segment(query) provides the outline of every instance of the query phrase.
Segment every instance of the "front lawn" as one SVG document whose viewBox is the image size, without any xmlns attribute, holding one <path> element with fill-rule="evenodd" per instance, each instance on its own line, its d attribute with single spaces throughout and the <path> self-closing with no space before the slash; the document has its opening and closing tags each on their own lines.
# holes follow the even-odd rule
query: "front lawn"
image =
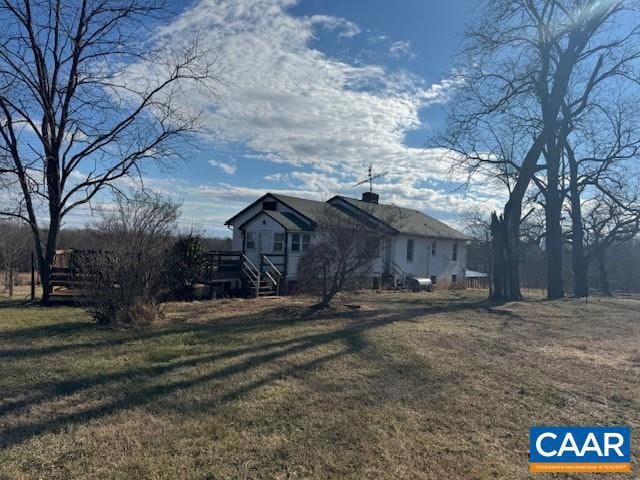
<svg viewBox="0 0 640 480">
<path fill-rule="evenodd" d="M 305 301 L 296 299 L 212 301 L 169 305 L 166 322 L 140 330 L 100 330 L 80 309 L 0 303 L 0 478 L 147 478 L 190 479 L 263 478 L 528 479 L 528 429 L 530 425 L 631 425 L 633 472 L 639 472 L 640 422 L 640 301 L 594 299 L 588 305 L 574 300 L 517 302 L 498 306 L 485 303 L 478 293 L 437 293 L 429 294 L 367 293 L 343 301 L 362 306 L 307 316 Z"/>
</svg>

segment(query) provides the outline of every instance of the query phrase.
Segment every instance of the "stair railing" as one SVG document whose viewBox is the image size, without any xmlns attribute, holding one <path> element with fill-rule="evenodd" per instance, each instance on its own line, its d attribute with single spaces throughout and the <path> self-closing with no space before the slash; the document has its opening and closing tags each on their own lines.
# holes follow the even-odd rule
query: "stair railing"
<svg viewBox="0 0 640 480">
<path fill-rule="evenodd" d="M 392 259 L 391 263 L 394 277 L 394 282 L 396 287 L 398 287 L 398 282 L 397 277 L 400 277 L 401 281 L 401 287 L 404 287 L 406 284 L 407 273 L 394 261 Z"/>
<path fill-rule="evenodd" d="M 261 274 L 260 272 L 247 256 L 243 254 L 242 259 L 241 267 L 242 271 L 249 280 L 253 285 L 255 290 L 255 296 L 258 297 L 260 292 L 260 280 Z"/>
<path fill-rule="evenodd" d="M 272 285 L 273 291 L 279 294 L 279 288 L 282 277 L 282 273 L 280 271 L 273 263 L 266 254 L 262 254 L 261 260 L 261 264 L 263 268 L 265 274 Z"/>
</svg>

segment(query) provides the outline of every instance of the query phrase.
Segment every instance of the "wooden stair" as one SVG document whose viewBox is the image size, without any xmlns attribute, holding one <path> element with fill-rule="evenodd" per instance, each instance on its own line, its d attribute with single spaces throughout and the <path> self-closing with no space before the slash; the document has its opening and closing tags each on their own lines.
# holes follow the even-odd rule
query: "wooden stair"
<svg viewBox="0 0 640 480">
<path fill-rule="evenodd" d="M 387 284 L 389 289 L 399 291 L 408 291 L 409 289 L 407 283 L 408 274 L 400 267 L 393 261 L 391 260 L 390 271 L 386 274 L 389 280 Z"/>
<path fill-rule="evenodd" d="M 272 282 L 268 280 L 261 278 L 258 288 L 258 292 L 257 297 L 268 296 L 277 296 L 277 292 L 274 290 Z"/>
</svg>

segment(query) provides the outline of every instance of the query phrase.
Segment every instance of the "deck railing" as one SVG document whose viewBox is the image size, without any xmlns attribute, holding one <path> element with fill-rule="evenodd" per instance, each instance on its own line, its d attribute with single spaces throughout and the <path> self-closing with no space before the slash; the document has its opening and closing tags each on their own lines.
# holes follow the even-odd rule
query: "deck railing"
<svg viewBox="0 0 640 480">
<path fill-rule="evenodd" d="M 243 253 L 235 251 L 212 251 L 207 253 L 208 263 L 207 267 L 206 281 L 230 277 L 238 277 L 241 273 L 241 268 Z"/>
<path fill-rule="evenodd" d="M 229 278 L 241 278 L 256 295 L 272 293 L 279 294 L 286 256 L 278 254 L 269 255 L 261 254 L 259 265 L 254 264 L 244 253 L 236 251 L 213 251 L 208 253 L 208 269 L 206 281 L 213 282 Z M 277 261 L 281 258 L 281 263 Z"/>
</svg>

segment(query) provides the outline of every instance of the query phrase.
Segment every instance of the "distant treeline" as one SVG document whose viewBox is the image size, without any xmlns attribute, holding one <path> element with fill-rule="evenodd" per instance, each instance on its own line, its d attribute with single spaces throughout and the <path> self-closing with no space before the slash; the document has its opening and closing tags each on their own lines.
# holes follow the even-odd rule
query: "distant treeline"
<svg viewBox="0 0 640 480">
<path fill-rule="evenodd" d="M 635 239 L 610 246 L 606 253 L 606 261 L 605 272 L 601 272 L 596 262 L 591 265 L 588 276 L 590 290 L 595 293 L 602 290 L 602 273 L 606 274 L 606 279 L 612 292 L 625 292 L 640 293 L 640 239 Z M 520 266 L 521 283 L 523 288 L 540 289 L 545 289 L 547 282 L 547 273 L 544 249 L 537 243 L 523 243 L 522 248 Z M 469 244 L 467 269 L 475 271 L 487 272 L 487 249 L 491 249 L 490 245 L 484 246 L 475 241 Z M 572 282 L 571 255 L 571 247 L 567 245 L 563 250 L 563 272 L 565 283 L 569 286 Z"/>
<path fill-rule="evenodd" d="M 18 272 L 25 272 L 30 270 L 31 254 L 33 250 L 33 238 L 27 226 L 11 221 L 0 220 L 0 270 L 6 271 L 11 267 Z M 84 228 L 70 228 L 61 230 L 58 243 L 58 249 L 99 250 L 105 249 L 100 239 L 100 232 Z M 210 237 L 200 233 L 206 251 L 225 251 L 231 249 L 231 239 L 222 237 Z"/>
</svg>

